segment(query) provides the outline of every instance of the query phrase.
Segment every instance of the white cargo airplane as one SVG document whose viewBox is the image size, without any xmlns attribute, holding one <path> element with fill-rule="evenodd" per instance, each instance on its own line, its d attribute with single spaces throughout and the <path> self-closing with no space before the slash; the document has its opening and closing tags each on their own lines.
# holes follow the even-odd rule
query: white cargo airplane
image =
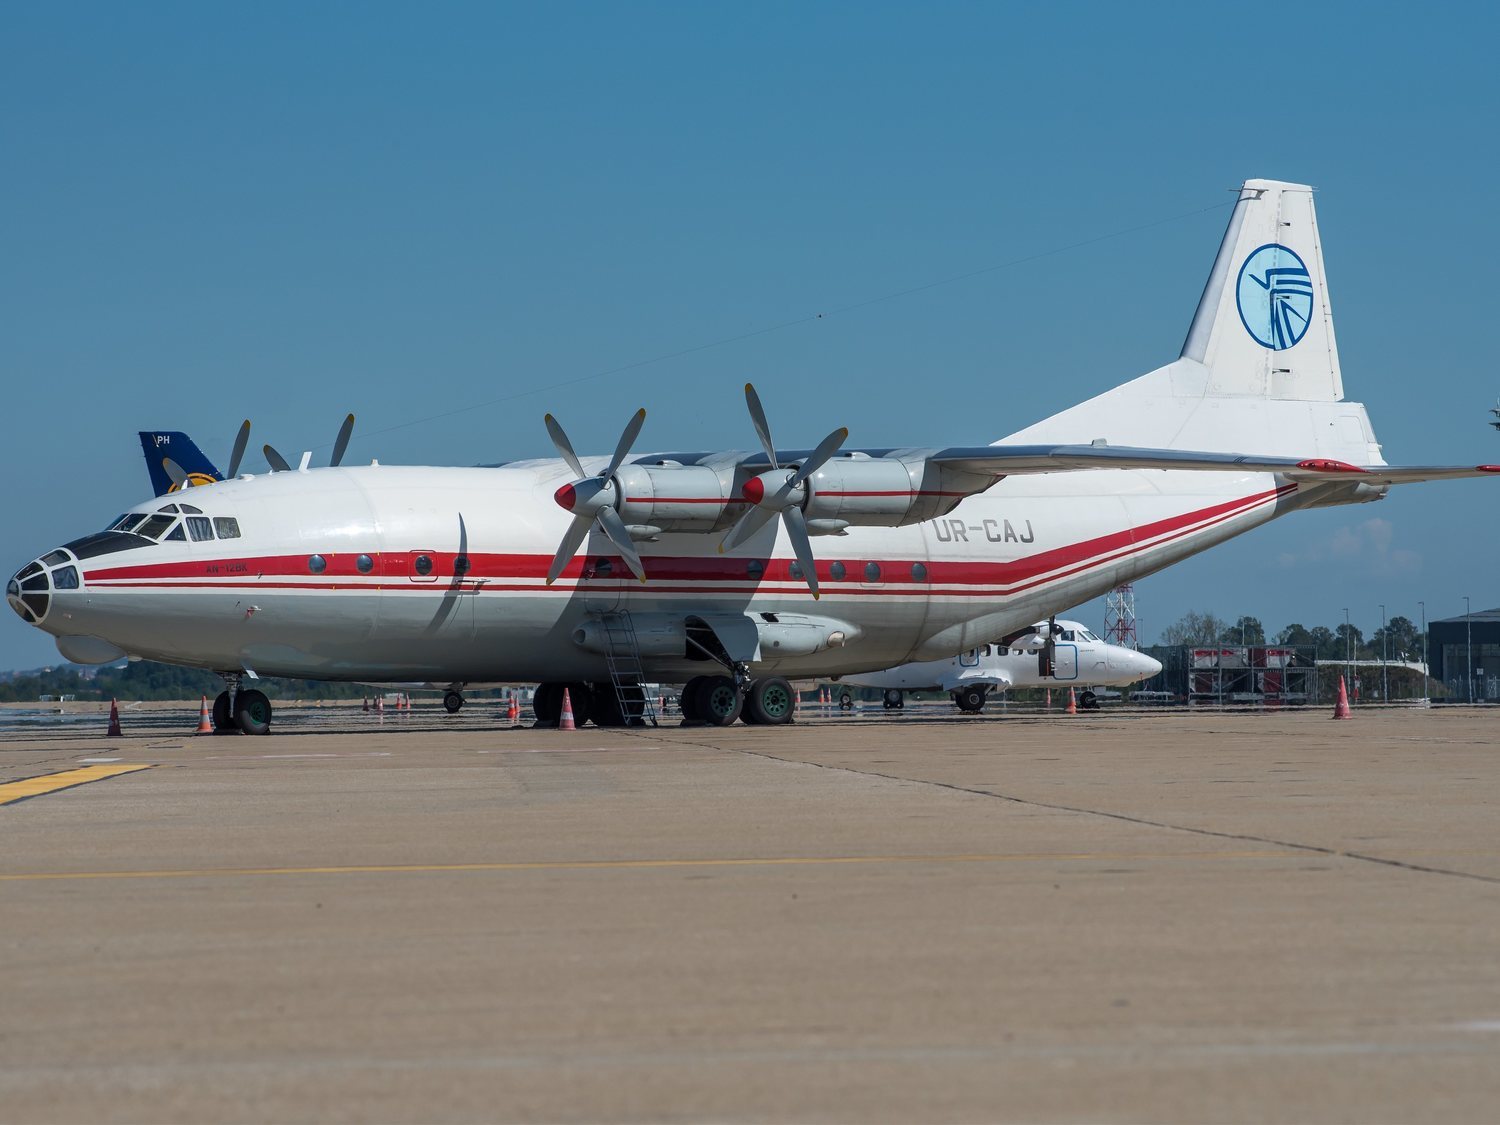
<svg viewBox="0 0 1500 1125">
<path fill-rule="evenodd" d="M 451 683 L 542 681 L 534 704 L 541 721 L 555 720 L 566 684 L 577 707 L 610 713 L 615 683 L 685 681 L 685 712 L 713 723 L 789 721 L 792 711 L 788 678 L 847 675 L 953 656 L 1298 509 L 1379 500 L 1392 484 L 1500 473 L 1500 465 L 1387 467 L 1362 404 L 1345 401 L 1310 187 L 1256 179 L 1245 182 L 1178 359 L 989 446 L 844 450 L 841 428 L 812 451 L 776 451 L 754 390 L 746 393 L 761 452 L 629 454 L 645 415 L 634 416 L 611 457 L 580 460 L 554 419 L 547 424 L 562 459 L 521 461 L 494 468 L 309 467 L 235 479 L 146 501 L 103 530 L 47 552 L 11 579 L 6 596 L 21 618 L 54 635 L 65 658 L 96 663 L 127 655 L 217 671 L 229 686 L 214 705 L 217 724 L 259 734 L 270 727 L 270 701 L 241 680 L 263 674 L 336 680 Z"/>
<path fill-rule="evenodd" d="M 841 683 L 851 686 L 883 689 L 886 709 L 902 708 L 906 691 L 947 691 L 959 709 L 973 714 L 983 710 L 991 689 L 1028 688 L 1079 688 L 1078 703 L 1087 710 L 1097 705 L 1094 687 L 1122 686 L 1148 679 L 1162 671 L 1160 662 L 1136 650 L 1107 643 L 1078 621 L 1054 619 L 1037 623 L 992 643 L 976 646 L 948 660 L 911 663 L 884 671 L 841 677 Z"/>
</svg>

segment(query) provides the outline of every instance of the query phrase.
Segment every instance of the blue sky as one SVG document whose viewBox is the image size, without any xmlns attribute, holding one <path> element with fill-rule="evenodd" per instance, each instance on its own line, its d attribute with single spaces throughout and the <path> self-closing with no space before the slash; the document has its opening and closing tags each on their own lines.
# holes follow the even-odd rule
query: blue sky
<svg viewBox="0 0 1500 1125">
<path fill-rule="evenodd" d="M 1251 175 L 1315 183 L 1348 397 L 1365 402 L 1391 462 L 1500 461 L 1500 436 L 1484 424 L 1500 388 L 1492 356 L 1496 236 L 1494 15 L 1484 9 L 1325 4 L 1297 8 L 1058 4 L 1011 10 L 995 4 L 220 5 L 8 5 L 0 38 L 0 353 L 8 423 L 0 461 L 8 501 L 0 564 L 8 570 L 103 521 L 148 491 L 135 430 L 183 428 L 221 461 L 242 417 L 285 453 L 328 444 L 346 410 L 360 418 L 350 458 L 463 464 L 550 453 L 540 415 L 556 411 L 579 447 L 605 451 L 636 406 L 651 412 L 641 448 L 752 447 L 739 385 L 755 380 L 783 445 L 810 444 L 841 423 L 860 445 L 984 443 L 1176 357 L 1226 219 L 1230 188 Z M 1388 612 L 1443 616 L 1498 603 L 1494 482 L 1416 485 L 1372 506 L 1298 514 L 1142 583 L 1136 596 L 1146 638 L 1191 608 L 1330 626 L 1350 613 L 1368 631 Z M 51 641 L 7 612 L 0 616 L 0 669 L 55 661 Z M 867 305 L 862 302 L 982 269 L 980 275 Z"/>
</svg>

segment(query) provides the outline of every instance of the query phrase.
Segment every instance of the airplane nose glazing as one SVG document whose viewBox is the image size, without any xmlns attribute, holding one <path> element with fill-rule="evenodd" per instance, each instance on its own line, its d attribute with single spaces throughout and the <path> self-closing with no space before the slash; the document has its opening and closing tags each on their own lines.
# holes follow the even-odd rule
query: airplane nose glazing
<svg viewBox="0 0 1500 1125">
<path fill-rule="evenodd" d="M 47 571 L 39 560 L 21 569 L 7 583 L 7 600 L 15 612 L 29 624 L 39 624 L 46 616 L 50 608 L 52 586 Z"/>
</svg>

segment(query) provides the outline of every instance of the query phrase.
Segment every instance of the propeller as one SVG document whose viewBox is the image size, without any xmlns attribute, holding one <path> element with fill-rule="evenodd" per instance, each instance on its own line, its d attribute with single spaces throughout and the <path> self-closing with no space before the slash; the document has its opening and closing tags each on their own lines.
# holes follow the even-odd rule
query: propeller
<svg viewBox="0 0 1500 1125">
<path fill-rule="evenodd" d="M 247 444 L 251 425 L 248 419 L 242 422 L 233 447 L 227 473 L 222 479 L 228 480 L 235 478 Z M 172 482 L 174 491 L 206 482 L 196 482 L 172 458 L 164 458 L 162 464 Z"/>
<path fill-rule="evenodd" d="M 354 413 L 349 413 L 345 418 L 338 432 L 328 467 L 337 467 L 341 462 L 349 444 L 355 420 Z M 273 473 L 290 471 L 290 464 L 270 445 L 266 443 L 263 447 L 263 453 Z M 236 444 L 236 459 L 232 464 L 237 466 L 237 456 L 243 452 L 243 443 L 248 437 L 249 425 L 248 420 L 242 428 L 240 438 Z"/>
<path fill-rule="evenodd" d="M 720 553 L 739 547 L 779 513 L 805 579 L 815 599 L 820 597 L 816 566 L 802 509 L 807 497 L 805 483 L 840 447 L 849 435 L 846 427 L 832 431 L 796 469 L 779 466 L 765 413 L 753 384 L 746 383 L 745 396 L 752 423 L 772 466 L 770 470 L 749 479 L 742 488 L 742 495 L 751 506 L 720 546 Z"/>
<path fill-rule="evenodd" d="M 558 505 L 573 514 L 573 519 L 564 536 L 547 575 L 546 584 L 551 585 L 558 578 L 577 552 L 595 523 L 619 552 L 629 569 L 641 582 L 645 581 L 644 569 L 639 555 L 616 506 L 620 493 L 615 476 L 640 432 L 647 413 L 641 408 L 634 414 L 622 433 L 608 467 L 596 476 L 587 475 L 564 430 L 549 412 L 544 419 L 548 433 L 562 458 L 578 479 L 557 489 L 554 498 Z"/>
</svg>

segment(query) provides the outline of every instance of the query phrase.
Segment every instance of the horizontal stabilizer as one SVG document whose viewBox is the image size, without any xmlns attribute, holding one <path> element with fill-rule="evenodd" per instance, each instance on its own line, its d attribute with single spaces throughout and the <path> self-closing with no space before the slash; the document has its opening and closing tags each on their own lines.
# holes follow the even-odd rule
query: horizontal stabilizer
<svg viewBox="0 0 1500 1125">
<path fill-rule="evenodd" d="M 1456 466 L 1358 466 L 1333 459 L 1260 456 L 1204 451 L 1100 445 L 995 445 L 944 450 L 930 457 L 935 464 L 965 472 L 1002 476 L 1109 469 L 1252 472 L 1275 473 L 1293 481 L 1358 483 L 1384 485 L 1500 474 L 1500 465 Z"/>
</svg>

